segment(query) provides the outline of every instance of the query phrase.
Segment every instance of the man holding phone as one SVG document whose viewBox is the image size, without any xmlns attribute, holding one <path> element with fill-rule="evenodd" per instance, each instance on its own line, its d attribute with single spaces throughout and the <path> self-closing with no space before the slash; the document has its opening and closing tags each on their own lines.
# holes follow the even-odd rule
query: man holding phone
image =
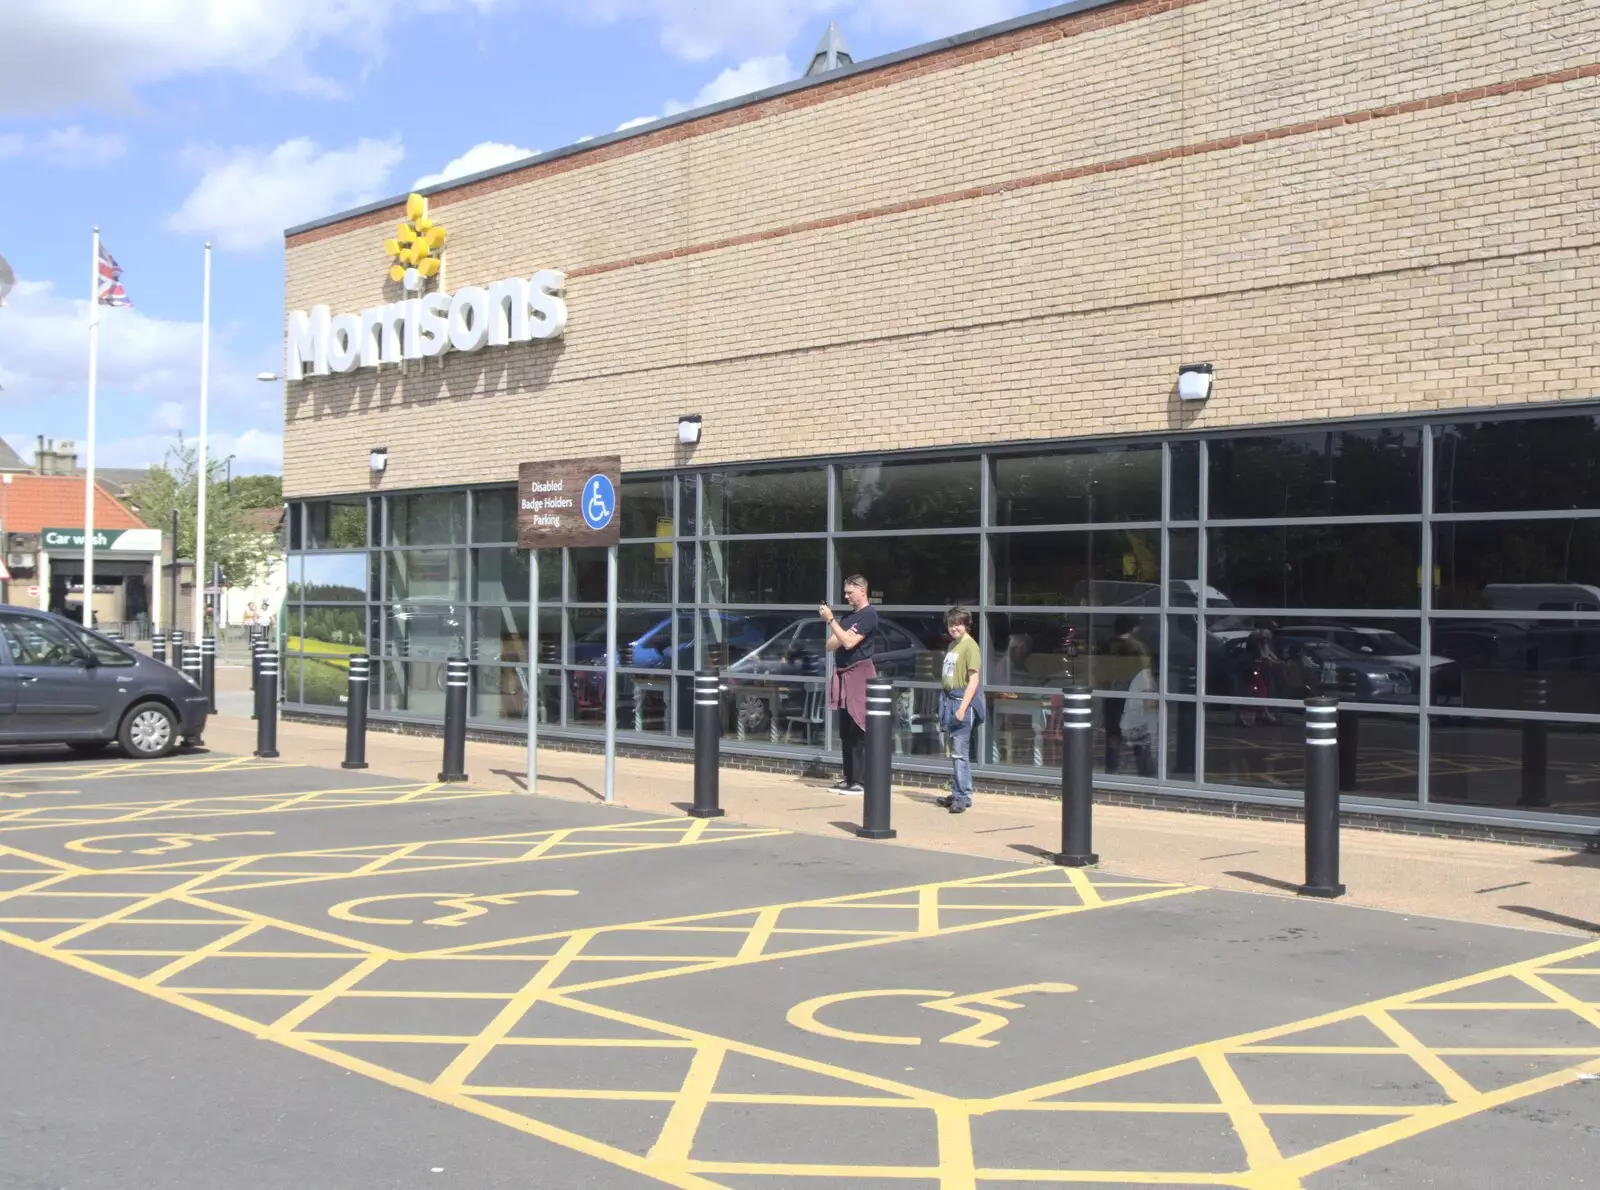
<svg viewBox="0 0 1600 1190">
<path fill-rule="evenodd" d="M 865 776 L 866 700 L 866 682 L 877 674 L 872 659 L 878 619 L 877 612 L 870 604 L 867 581 L 862 575 L 854 574 L 844 580 L 844 596 L 850 610 L 840 617 L 825 603 L 817 609 L 825 627 L 827 652 L 834 654 L 835 666 L 829 686 L 828 709 L 837 711 L 843 761 L 843 776 L 833 788 L 842 794 L 860 794 L 865 791 L 860 779 Z"/>
</svg>

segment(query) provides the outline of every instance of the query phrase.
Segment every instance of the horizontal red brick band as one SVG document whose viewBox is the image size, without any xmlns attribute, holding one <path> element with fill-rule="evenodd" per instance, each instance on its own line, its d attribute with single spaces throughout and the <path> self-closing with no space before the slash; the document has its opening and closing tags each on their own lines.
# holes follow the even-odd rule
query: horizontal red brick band
<svg viewBox="0 0 1600 1190">
<path fill-rule="evenodd" d="M 788 94 L 710 115 L 547 162 L 542 162 L 433 195 L 429 204 L 440 207 L 553 176 L 794 111 L 1057 40 L 1074 37 L 1200 3 L 1206 0 L 1128 0 L 1011 31 L 831 80 Z M 285 245 L 294 247 L 362 228 L 380 226 L 396 219 L 403 210 L 403 202 L 287 236 Z"/>
<path fill-rule="evenodd" d="M 1562 84 L 1584 78 L 1600 77 L 1600 62 L 1587 65 L 1299 123 L 1095 163 L 859 210 L 635 257 L 571 269 L 569 277 L 590 276 L 932 208 L 973 199 L 1152 165 L 1170 160 L 1232 150 L 1248 145 L 1297 137 L 1351 125 Z"/>
</svg>

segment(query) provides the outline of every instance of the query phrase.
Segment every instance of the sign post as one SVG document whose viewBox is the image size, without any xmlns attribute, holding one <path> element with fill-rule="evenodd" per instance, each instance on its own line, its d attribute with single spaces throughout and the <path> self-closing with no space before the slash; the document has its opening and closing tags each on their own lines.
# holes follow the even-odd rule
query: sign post
<svg viewBox="0 0 1600 1190">
<path fill-rule="evenodd" d="M 534 791 L 537 772 L 538 636 L 538 548 L 607 547 L 606 665 L 605 676 L 605 802 L 613 801 L 615 764 L 617 633 L 617 552 L 620 533 L 618 510 L 620 483 L 620 459 L 617 455 L 523 463 L 518 470 L 518 545 L 530 551 L 529 581 L 527 785 L 530 793 Z"/>
</svg>

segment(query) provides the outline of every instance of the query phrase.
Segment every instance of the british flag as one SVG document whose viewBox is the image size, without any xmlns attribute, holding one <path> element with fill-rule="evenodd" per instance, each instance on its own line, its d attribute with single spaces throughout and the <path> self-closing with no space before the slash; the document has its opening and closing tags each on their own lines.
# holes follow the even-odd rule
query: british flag
<svg viewBox="0 0 1600 1190">
<path fill-rule="evenodd" d="M 100 304 L 115 307 L 128 307 L 132 304 L 120 282 L 122 270 L 113 257 L 102 244 L 99 248 L 98 269 L 97 300 Z"/>
</svg>

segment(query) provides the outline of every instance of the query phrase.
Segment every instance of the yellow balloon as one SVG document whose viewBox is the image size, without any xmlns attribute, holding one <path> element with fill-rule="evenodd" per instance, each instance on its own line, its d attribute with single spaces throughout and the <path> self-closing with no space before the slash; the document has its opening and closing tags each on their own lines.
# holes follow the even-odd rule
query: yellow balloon
<svg viewBox="0 0 1600 1190">
<path fill-rule="evenodd" d="M 416 220 L 416 228 L 418 232 L 426 232 L 435 225 L 430 218 L 425 216 Z"/>
<path fill-rule="evenodd" d="M 427 241 L 430 248 L 436 251 L 444 245 L 447 233 L 444 227 L 435 225 L 427 233 Z"/>
<path fill-rule="evenodd" d="M 400 265 L 396 264 L 391 267 L 389 271 L 389 276 L 392 281 L 399 282 L 403 280 L 406 270 Z"/>
<path fill-rule="evenodd" d="M 423 260 L 417 267 L 421 275 L 428 278 L 434 277 L 438 274 L 440 267 L 440 261 L 436 258 L 429 257 Z"/>
<path fill-rule="evenodd" d="M 402 223 L 398 225 L 395 237 L 400 244 L 409 244 L 416 240 L 417 234 L 410 224 L 406 223 Z"/>
<path fill-rule="evenodd" d="M 385 254 L 392 256 L 397 256 L 400 251 L 400 246 L 397 240 L 393 239 L 389 239 L 384 242 L 384 248 Z"/>
<path fill-rule="evenodd" d="M 425 198 L 419 194 L 414 193 L 408 196 L 406 207 L 407 218 L 414 220 L 423 217 L 427 211 L 427 203 Z"/>
</svg>

